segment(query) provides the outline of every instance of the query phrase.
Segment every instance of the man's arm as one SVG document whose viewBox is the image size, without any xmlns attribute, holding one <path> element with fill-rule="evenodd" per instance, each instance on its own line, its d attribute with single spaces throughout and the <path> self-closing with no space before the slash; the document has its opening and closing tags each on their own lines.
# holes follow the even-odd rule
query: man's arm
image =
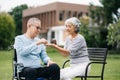
<svg viewBox="0 0 120 80">
<path fill-rule="evenodd" d="M 36 48 L 37 50 L 37 45 L 34 43 L 27 45 L 28 46 L 24 45 L 28 42 L 24 42 L 26 41 L 21 37 L 17 36 L 18 37 L 15 37 L 14 49 L 15 48 L 17 52 L 18 53 L 22 55 L 26 55 L 35 50 Z"/>
</svg>

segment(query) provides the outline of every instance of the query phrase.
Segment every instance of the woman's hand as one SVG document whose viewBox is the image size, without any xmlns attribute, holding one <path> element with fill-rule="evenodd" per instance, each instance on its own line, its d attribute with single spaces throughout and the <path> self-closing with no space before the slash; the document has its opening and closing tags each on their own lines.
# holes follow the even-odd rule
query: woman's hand
<svg viewBox="0 0 120 80">
<path fill-rule="evenodd" d="M 44 44 L 47 46 L 54 47 L 57 45 L 55 44 L 51 43 L 53 44 L 49 43 Z"/>
</svg>

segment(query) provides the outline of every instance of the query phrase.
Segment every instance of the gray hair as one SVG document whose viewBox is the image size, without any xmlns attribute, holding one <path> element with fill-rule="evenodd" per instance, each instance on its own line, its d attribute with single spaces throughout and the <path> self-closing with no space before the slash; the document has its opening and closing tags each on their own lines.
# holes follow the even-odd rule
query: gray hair
<svg viewBox="0 0 120 80">
<path fill-rule="evenodd" d="M 70 18 L 65 21 L 65 25 L 69 22 L 75 26 L 76 28 L 75 32 L 78 33 L 80 30 L 81 23 L 80 20 L 75 17 L 71 17 L 73 18 Z"/>
<path fill-rule="evenodd" d="M 33 17 L 29 19 L 27 23 L 27 26 L 35 23 L 36 22 L 41 22 L 40 19 Z"/>
</svg>

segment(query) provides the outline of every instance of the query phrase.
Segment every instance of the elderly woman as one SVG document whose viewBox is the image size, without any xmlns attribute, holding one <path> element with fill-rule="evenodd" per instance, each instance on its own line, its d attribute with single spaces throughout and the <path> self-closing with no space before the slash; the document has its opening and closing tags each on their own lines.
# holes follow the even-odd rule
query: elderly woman
<svg viewBox="0 0 120 80">
<path fill-rule="evenodd" d="M 75 17 L 71 17 L 73 18 L 70 18 L 65 21 L 66 29 L 66 30 L 69 34 L 70 35 L 66 37 L 66 41 L 65 42 L 64 48 L 62 48 L 55 44 L 48 44 L 46 45 L 51 46 L 58 50 L 63 56 L 68 56 L 69 54 L 70 58 L 70 67 L 67 67 L 63 69 L 61 69 L 60 78 L 60 80 L 70 80 L 76 76 L 80 75 L 84 75 L 85 73 L 85 69 L 87 65 L 89 62 L 89 60 L 88 55 L 86 42 L 84 38 L 80 33 L 79 35 L 79 30 L 81 25 L 80 20 Z"/>
</svg>

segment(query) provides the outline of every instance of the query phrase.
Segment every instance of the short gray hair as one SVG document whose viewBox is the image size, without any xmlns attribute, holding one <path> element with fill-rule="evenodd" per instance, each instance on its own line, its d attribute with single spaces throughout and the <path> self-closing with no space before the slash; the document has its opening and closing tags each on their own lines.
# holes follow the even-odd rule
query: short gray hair
<svg viewBox="0 0 120 80">
<path fill-rule="evenodd" d="M 40 19 L 36 18 L 37 17 L 34 17 L 30 18 L 27 22 L 27 26 L 35 23 L 36 22 L 41 22 Z"/>
<path fill-rule="evenodd" d="M 65 25 L 69 22 L 75 26 L 76 28 L 75 32 L 78 33 L 80 30 L 81 23 L 80 20 L 75 17 L 72 17 L 70 18 L 65 21 Z"/>
</svg>

